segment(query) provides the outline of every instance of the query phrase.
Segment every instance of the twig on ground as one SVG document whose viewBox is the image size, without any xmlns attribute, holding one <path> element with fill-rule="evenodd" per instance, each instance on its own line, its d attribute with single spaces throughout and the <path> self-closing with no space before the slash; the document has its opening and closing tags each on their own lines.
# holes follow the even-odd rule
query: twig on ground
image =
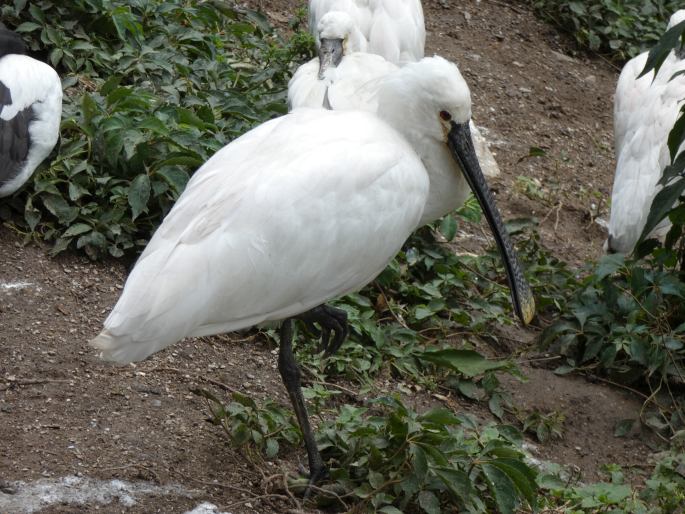
<svg viewBox="0 0 685 514">
<path fill-rule="evenodd" d="M 554 356 L 544 357 L 528 359 L 521 359 L 516 361 L 517 364 L 529 363 L 542 362 L 561 359 L 563 357 L 560 355 L 556 355 Z"/>
<path fill-rule="evenodd" d="M 180 476 L 184 479 L 209 487 L 215 487 L 229 489 L 247 494 L 254 498 L 259 497 L 248 489 L 243 488 L 220 482 L 208 482 L 194 478 L 195 477 L 188 476 L 181 472 L 170 467 L 170 473 L 176 474 Z M 248 498 L 244 501 L 249 501 L 253 498 Z"/>
<path fill-rule="evenodd" d="M 48 383 L 68 383 L 74 381 L 69 379 L 19 379 L 8 377 L 0 378 L 6 385 L 0 389 L 0 391 L 4 391 L 14 386 L 40 385 Z"/>
<path fill-rule="evenodd" d="M 128 465 L 104 468 L 100 467 L 94 467 L 99 471 L 116 471 L 125 470 L 133 468 L 143 469 L 153 475 L 154 478 L 157 483 L 161 483 L 162 482 L 158 474 L 153 470 L 151 465 L 140 463 L 133 463 Z"/>
<path fill-rule="evenodd" d="M 538 224 L 538 226 L 542 226 L 554 211 L 555 213 L 555 223 L 554 228 L 556 232 L 558 226 L 559 220 L 559 215 L 560 211 L 563 206 L 563 202 L 560 201 L 550 209 L 541 220 Z"/>
<path fill-rule="evenodd" d="M 497 0 L 489 0 L 492 4 L 507 8 L 517 13 L 518 14 L 523 14 L 526 12 L 522 10 L 515 7 L 509 3 L 501 2 Z"/>
<path fill-rule="evenodd" d="M 291 498 L 291 500 L 296 506 L 297 510 L 301 510 L 302 508 L 301 504 L 299 501 L 290 490 L 287 481 L 287 476 L 285 473 L 281 475 L 282 477 L 283 486 L 287 495 Z"/>
<path fill-rule="evenodd" d="M 409 330 L 409 328 L 406 324 L 404 320 L 399 315 L 395 313 L 391 306 L 389 301 L 383 289 L 375 280 L 374 285 L 378 290 L 383 298 L 384 302 L 387 307 L 389 311 L 397 322 L 405 329 Z"/>
<path fill-rule="evenodd" d="M 248 498 L 229 504 L 224 508 L 229 509 L 237 506 L 242 505 L 248 502 L 265 500 L 272 499 L 290 500 L 290 498 L 284 495 L 276 494 L 269 494 L 265 495 L 261 495 Z"/>
<path fill-rule="evenodd" d="M 240 391 L 222 382 L 206 377 L 186 372 L 182 370 L 176 368 L 168 367 L 156 367 L 149 370 L 149 372 L 156 371 L 168 371 L 187 376 L 196 381 L 203 381 L 209 383 L 227 391 L 233 393 L 239 393 Z"/>
<path fill-rule="evenodd" d="M 343 386 L 336 384 L 323 381 L 315 380 L 311 380 L 310 383 L 323 385 L 326 386 L 338 389 L 351 395 L 352 396 L 356 397 L 360 394 L 359 393 Z"/>
</svg>

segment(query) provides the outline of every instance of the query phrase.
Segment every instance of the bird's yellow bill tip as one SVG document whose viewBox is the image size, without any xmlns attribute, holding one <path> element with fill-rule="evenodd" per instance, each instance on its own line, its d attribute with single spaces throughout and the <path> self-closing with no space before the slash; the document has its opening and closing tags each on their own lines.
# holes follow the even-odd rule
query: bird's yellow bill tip
<svg viewBox="0 0 685 514">
<path fill-rule="evenodd" d="M 524 325 L 529 325 L 535 315 L 536 311 L 536 305 L 535 300 L 531 292 L 523 298 L 520 305 L 521 307 L 521 319 Z"/>
</svg>

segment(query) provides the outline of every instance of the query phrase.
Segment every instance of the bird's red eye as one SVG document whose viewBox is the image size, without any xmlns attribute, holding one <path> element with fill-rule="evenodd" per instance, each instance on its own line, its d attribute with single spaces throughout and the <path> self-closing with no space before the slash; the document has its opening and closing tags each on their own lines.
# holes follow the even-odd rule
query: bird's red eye
<svg viewBox="0 0 685 514">
<path fill-rule="evenodd" d="M 451 119 L 452 118 L 450 113 L 446 111 L 441 111 L 440 114 L 441 119 L 445 121 L 450 121 Z"/>
</svg>

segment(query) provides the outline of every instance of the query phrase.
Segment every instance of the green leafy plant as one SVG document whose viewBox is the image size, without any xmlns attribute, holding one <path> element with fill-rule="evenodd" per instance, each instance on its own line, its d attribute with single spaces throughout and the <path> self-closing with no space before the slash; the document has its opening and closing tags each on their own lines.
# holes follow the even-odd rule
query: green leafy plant
<svg viewBox="0 0 685 514">
<path fill-rule="evenodd" d="M 532 507 L 536 504 L 536 472 L 526 464 L 520 450 L 521 436 L 513 427 L 493 425 L 479 431 L 474 420 L 467 416 L 457 416 L 444 409 L 434 409 L 422 414 L 412 411 L 397 398 L 385 397 L 370 402 L 371 409 L 343 404 L 335 420 L 325 420 L 318 430 L 318 444 L 331 475 L 330 482 L 316 499 L 322 506 L 337 503 L 344 508 L 369 509 L 388 514 L 403 512 L 422 512 L 433 514 L 452 511 L 455 507 L 474 513 L 495 511 L 505 514 L 512 513 L 526 504 Z M 210 393 L 201 390 L 202 395 L 209 400 L 213 422 L 222 426 L 233 444 L 263 447 L 270 459 L 279 452 L 279 437 L 293 444 L 298 436 L 290 414 L 268 402 L 260 408 L 254 401 L 241 395 L 233 395 L 234 401 L 226 407 Z"/>
<path fill-rule="evenodd" d="M 545 19 L 570 32 L 581 46 L 610 55 L 619 60 L 625 60 L 638 54 L 656 42 L 663 33 L 670 15 L 683 6 L 676 0 L 524 0 L 530 5 Z"/>
<path fill-rule="evenodd" d="M 259 13 L 240 9 L 222 1 L 181 0 L 173 3 L 156 0 L 77 0 L 67 3 L 42 0 L 35 2 L 16 1 L 0 8 L 1 19 L 27 38 L 32 51 L 46 54 L 47 60 L 60 71 L 65 89 L 61 142 L 49 165 L 9 204 L 25 218 L 18 221 L 18 228 L 55 242 L 54 253 L 75 246 L 95 258 L 107 253 L 116 257 L 138 252 L 171 206 L 192 173 L 219 148 L 258 123 L 285 112 L 285 89 L 293 64 L 311 54 L 311 39 L 300 32 L 286 43 Z M 4 203 L 2 216 L 9 219 L 8 205 Z"/>
<path fill-rule="evenodd" d="M 231 394 L 232 402 L 225 406 L 212 392 L 202 389 L 192 391 L 207 401 L 213 423 L 220 425 L 233 445 L 237 447 L 249 446 L 263 452 L 268 459 L 274 458 L 278 453 L 282 444 L 286 443 L 293 446 L 300 445 L 302 441 L 302 435 L 293 413 L 271 401 L 266 401 L 260 406 L 250 397 L 236 392 Z"/>
<path fill-rule="evenodd" d="M 685 374 L 685 303 L 685 284 L 671 271 L 662 267 L 656 259 L 646 262 L 631 260 L 619 255 L 610 255 L 602 258 L 595 269 L 582 283 L 567 306 L 567 312 L 543 332 L 541 341 L 566 358 L 566 363 L 556 371 L 563 372 L 578 369 L 605 374 L 612 380 L 647 388 L 648 392 L 645 396 L 653 407 L 658 408 L 660 415 L 647 417 L 646 421 L 656 428 L 673 431 L 681 428 L 685 420 L 681 395 L 672 385 L 683 381 Z"/>
<path fill-rule="evenodd" d="M 620 1 L 610 0 L 581 0 L 558 2 L 547 0 L 531 0 L 533 7 L 547 19 L 555 21 L 571 31 L 581 45 L 616 56 L 619 59 L 624 60 L 642 51 L 652 43 L 658 40 L 663 31 L 669 16 L 681 6 L 676 1 L 660 0 L 639 1 L 635 0 Z"/>
<path fill-rule="evenodd" d="M 674 514 L 680 512 L 685 504 L 685 476 L 682 471 L 685 461 L 685 457 L 681 451 L 671 450 L 660 455 L 651 476 L 640 488 L 632 487 L 627 482 L 624 472 L 619 466 L 611 465 L 604 467 L 610 481 L 587 484 L 571 485 L 554 473 L 542 474 L 538 475 L 538 482 L 545 493 L 542 512 L 563 512 L 567 514 L 593 514 L 599 512 L 609 512 L 619 514 Z"/>
<path fill-rule="evenodd" d="M 563 435 L 563 425 L 565 420 L 565 416 L 562 412 L 554 411 L 548 413 L 544 413 L 534 408 L 531 412 L 516 412 L 516 415 L 523 425 L 523 431 L 535 435 L 538 441 L 543 443 L 553 439 L 562 439 Z"/>
</svg>

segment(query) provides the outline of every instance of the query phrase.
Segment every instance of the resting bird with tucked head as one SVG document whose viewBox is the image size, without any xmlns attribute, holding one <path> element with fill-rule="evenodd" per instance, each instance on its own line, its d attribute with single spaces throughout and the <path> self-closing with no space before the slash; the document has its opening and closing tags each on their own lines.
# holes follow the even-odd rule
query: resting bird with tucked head
<svg viewBox="0 0 685 514">
<path fill-rule="evenodd" d="M 420 0 L 309 0 L 309 27 L 316 39 L 320 20 L 329 12 L 336 11 L 347 13 L 368 43 L 368 52 L 379 55 L 391 62 L 399 65 L 417 61 L 423 57 L 426 37 L 423 12 Z M 317 48 L 320 43 L 317 39 Z"/>
<path fill-rule="evenodd" d="M 376 278 L 417 227 L 459 207 L 472 189 L 480 202 L 501 251 L 510 285 L 515 312 L 527 324 L 534 314 L 534 301 L 477 162 L 469 132 L 470 92 L 456 66 L 437 56 L 413 63 L 386 77 L 378 92 L 378 113 L 303 108 L 262 124 L 221 149 L 196 172 L 138 260 L 100 334 L 91 341 L 105 359 L 124 363 L 140 360 L 188 336 L 204 336 L 243 329 L 265 321 L 281 320 L 279 369 L 302 430 L 309 459 L 311 484 L 327 475 L 313 435 L 301 391 L 300 373 L 292 351 L 293 318 L 322 326 L 322 345 L 328 355 L 338 350 L 347 333 L 346 312 L 325 305 L 326 301 L 358 290 Z"/>
<path fill-rule="evenodd" d="M 359 30 L 353 19 L 348 13 L 340 11 L 330 11 L 321 17 L 317 31 L 319 56 L 300 66 L 289 82 L 288 91 L 288 110 L 304 107 L 321 107 L 337 110 L 362 110 L 376 113 L 378 102 L 378 90 L 385 77 L 400 68 L 379 55 L 364 52 L 365 40 L 359 38 Z M 470 122 L 471 133 L 478 158 L 485 176 L 494 177 L 500 174 L 498 165 L 488 146 L 487 142 L 473 122 Z"/>
<path fill-rule="evenodd" d="M 48 65 L 26 55 L 26 46 L 17 34 L 0 25 L 0 197 L 10 195 L 19 189 L 30 177 L 40 163 L 48 156 L 58 140 L 61 116 L 62 98 L 61 82 L 56 72 Z"/>
<path fill-rule="evenodd" d="M 609 235 L 604 247 L 607 252 L 627 254 L 632 252 L 645 226 L 654 197 L 660 189 L 658 183 L 666 166 L 670 164 L 670 155 L 667 142 L 669 133 L 677 118 L 685 96 L 685 76 L 681 75 L 671 80 L 674 74 L 685 69 L 683 50 L 670 52 L 656 76 L 651 73 L 638 78 L 647 63 L 648 51 L 632 59 L 625 65 L 618 80 L 614 102 L 614 117 L 616 168 L 611 200 L 611 210 L 608 230 Z M 670 222 L 665 220 L 652 231 L 651 237 L 664 237 L 670 227 Z M 678 10 L 670 19 L 667 30 L 685 20 L 685 10 Z"/>
</svg>

